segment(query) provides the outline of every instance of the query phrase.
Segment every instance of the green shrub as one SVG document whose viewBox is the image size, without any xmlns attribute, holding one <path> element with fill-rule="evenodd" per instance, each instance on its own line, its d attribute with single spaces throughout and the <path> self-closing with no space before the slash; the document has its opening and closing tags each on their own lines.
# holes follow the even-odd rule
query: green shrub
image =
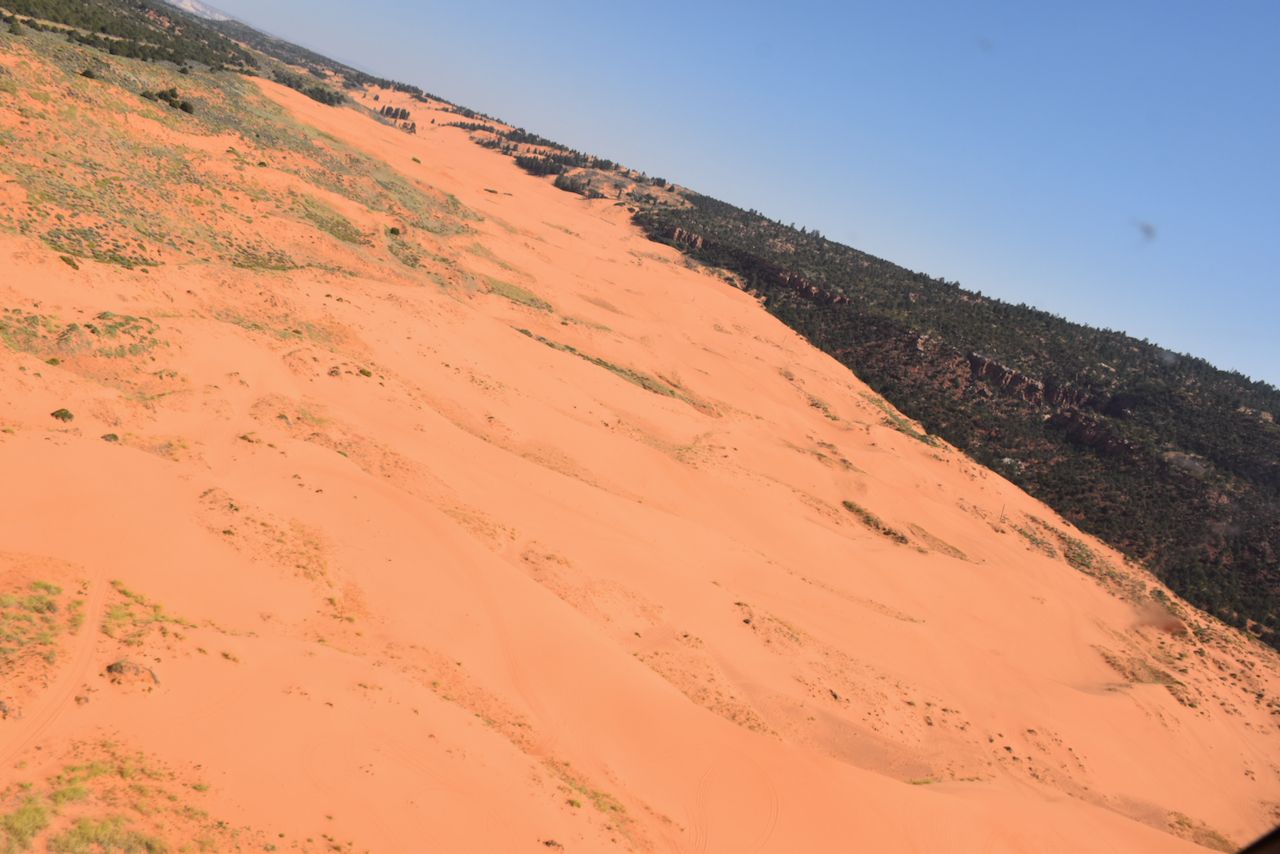
<svg viewBox="0 0 1280 854">
<path fill-rule="evenodd" d="M 14 811 L 0 817 L 0 841 L 4 842 L 4 852 L 24 850 L 28 848 L 35 837 L 49 825 L 48 810 L 34 798 L 29 798 Z"/>
</svg>

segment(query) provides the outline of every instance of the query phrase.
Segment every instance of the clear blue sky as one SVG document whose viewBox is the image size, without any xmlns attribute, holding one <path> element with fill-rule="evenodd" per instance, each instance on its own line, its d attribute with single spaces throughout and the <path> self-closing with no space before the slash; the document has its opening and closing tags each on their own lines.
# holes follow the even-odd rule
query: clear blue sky
<svg viewBox="0 0 1280 854">
<path fill-rule="evenodd" d="M 1274 383 L 1280 381 L 1280 4 L 1269 0 L 1039 3 L 885 2 L 535 2 L 368 0 L 217 0 L 216 6 L 248 22 L 379 75 L 400 79 L 563 142 L 821 233 L 893 261 L 1014 302 L 1026 302 L 1078 321 L 1120 330 Z"/>
</svg>

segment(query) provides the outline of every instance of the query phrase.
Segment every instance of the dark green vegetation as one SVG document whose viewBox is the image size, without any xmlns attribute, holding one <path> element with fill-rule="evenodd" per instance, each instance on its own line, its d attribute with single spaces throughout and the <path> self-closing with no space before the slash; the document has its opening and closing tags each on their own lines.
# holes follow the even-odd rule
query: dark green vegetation
<svg viewBox="0 0 1280 854">
<path fill-rule="evenodd" d="M 274 74 L 275 81 L 295 90 L 318 102 L 333 106 L 339 105 L 345 101 L 345 97 L 340 93 L 293 73 L 283 70 L 277 70 Z"/>
<path fill-rule="evenodd" d="M 194 107 L 190 101 L 182 99 L 176 88 L 172 87 L 168 89 L 155 92 L 144 92 L 143 97 L 149 100 L 159 101 L 168 104 L 171 108 L 178 109 L 189 114 L 194 112 Z"/>
</svg>

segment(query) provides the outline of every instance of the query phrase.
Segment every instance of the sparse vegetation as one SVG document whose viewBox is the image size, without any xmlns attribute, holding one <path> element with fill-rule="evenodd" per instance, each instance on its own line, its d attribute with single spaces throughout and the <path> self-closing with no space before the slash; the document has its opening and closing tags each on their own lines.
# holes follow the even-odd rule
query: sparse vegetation
<svg viewBox="0 0 1280 854">
<path fill-rule="evenodd" d="M 4 843 L 4 854 L 28 850 L 36 836 L 49 826 L 49 811 L 34 797 L 27 797 L 21 804 L 10 812 L 0 815 L 0 832 L 4 835 L 0 838 Z"/>
<path fill-rule="evenodd" d="M 1083 541 L 1059 531 L 1058 536 L 1063 549 L 1064 558 L 1073 567 L 1083 570 L 1093 570 L 1095 566 L 1095 556 L 1092 550 Z"/>
<path fill-rule="evenodd" d="M 282 250 L 274 249 L 265 249 L 261 250 L 247 247 L 240 247 L 232 258 L 233 266 L 245 269 L 272 271 L 284 271 L 294 269 L 298 266 L 288 254 Z"/>
<path fill-rule="evenodd" d="M 552 305 L 526 289 L 516 285 L 493 278 L 487 278 L 486 282 L 489 292 L 511 301 L 540 311 L 549 312 L 553 310 Z"/>
<path fill-rule="evenodd" d="M 100 851 L 118 851 L 124 854 L 162 854 L 168 850 L 167 846 L 157 838 L 131 829 L 123 817 L 114 816 L 99 820 L 84 818 L 78 819 L 71 828 L 51 838 L 49 844 L 49 851 L 53 854 L 87 854 Z"/>
<path fill-rule="evenodd" d="M 302 216 L 321 230 L 341 241 L 354 244 L 366 244 L 370 242 L 366 235 L 342 215 L 315 199 L 304 199 L 300 205 Z"/>
<path fill-rule="evenodd" d="M 82 619 L 79 600 L 67 601 L 60 586 L 37 579 L 25 588 L 0 594 L 0 672 L 27 656 L 39 658 L 49 665 L 56 660 L 60 635 L 77 630 Z"/>
<path fill-rule="evenodd" d="M 907 526 L 918 541 L 923 543 L 931 549 L 958 560 L 969 560 L 964 552 L 932 534 L 919 525 L 912 523 Z"/>
<path fill-rule="evenodd" d="M 110 741 L 92 745 L 77 745 L 74 762 L 48 778 L 8 783 L 0 792 L 0 854 L 16 854 L 35 849 L 60 854 L 159 854 L 172 850 L 165 837 L 184 840 L 178 851 L 252 850 L 244 845 L 266 848 L 265 835 L 215 820 L 197 806 L 199 794 L 208 787 Z"/>
<path fill-rule="evenodd" d="M 63 323 L 50 316 L 26 313 L 20 309 L 5 309 L 0 314 L 0 342 L 11 349 L 44 357 L 50 365 L 60 364 L 63 358 L 74 355 L 84 355 L 102 358 L 125 358 L 139 356 L 151 351 L 163 343 L 155 336 L 159 328 L 147 318 L 103 312 L 81 322 Z M 68 422 L 73 417 L 69 411 L 61 409 L 52 416 Z"/>
<path fill-rule="evenodd" d="M 171 631 L 171 626 L 190 627 L 191 623 L 181 618 L 168 614 L 162 606 L 131 590 L 119 581 L 112 581 L 111 585 L 118 597 L 108 605 L 101 627 L 102 633 L 126 645 L 136 646 L 141 644 L 151 629 L 155 628 L 164 636 Z"/>
<path fill-rule="evenodd" d="M 885 425 L 901 433 L 931 446 L 935 446 L 939 444 L 936 438 L 918 430 L 911 421 L 892 409 L 884 399 L 872 394 L 864 393 L 862 397 L 882 411 Z"/>
<path fill-rule="evenodd" d="M 856 517 L 868 528 L 879 533 L 900 544 L 909 544 L 909 539 L 899 531 L 886 524 L 873 513 L 850 500 L 844 500 L 842 503 L 845 509 Z"/>
<path fill-rule="evenodd" d="M 816 409 L 822 413 L 828 419 L 834 421 L 840 421 L 839 416 L 833 413 L 827 403 L 822 399 L 812 395 L 807 395 L 808 402 L 811 407 Z"/>
<path fill-rule="evenodd" d="M 414 245 L 401 238 L 399 229 L 390 229 L 389 252 L 405 266 L 411 268 L 419 268 L 422 259 L 420 254 Z"/>
<path fill-rule="evenodd" d="M 620 366 L 581 352 L 571 346 L 550 340 L 525 329 L 515 330 L 551 348 L 572 354 L 599 367 L 606 369 L 629 382 L 653 393 L 682 400 L 700 409 L 701 404 L 671 386 L 644 373 Z"/>
<path fill-rule="evenodd" d="M 1057 558 L 1057 552 L 1054 546 L 1047 538 L 1042 536 L 1030 528 L 1011 523 L 1011 527 L 1030 544 L 1035 548 L 1051 558 Z"/>
</svg>

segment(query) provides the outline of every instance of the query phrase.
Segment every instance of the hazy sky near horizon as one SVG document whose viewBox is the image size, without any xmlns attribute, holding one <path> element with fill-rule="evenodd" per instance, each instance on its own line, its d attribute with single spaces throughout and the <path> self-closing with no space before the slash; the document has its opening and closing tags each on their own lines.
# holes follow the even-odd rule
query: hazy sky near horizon
<svg viewBox="0 0 1280 854">
<path fill-rule="evenodd" d="M 1025 302 L 1078 321 L 1126 332 L 1280 385 L 1280 3 L 1253 0 L 1046 4 L 933 2 L 579 2 L 414 2 L 399 0 L 219 0 L 213 5 L 258 27 L 376 74 L 398 79 L 576 147 L 798 225 L 906 266 L 1014 302 Z"/>
</svg>

